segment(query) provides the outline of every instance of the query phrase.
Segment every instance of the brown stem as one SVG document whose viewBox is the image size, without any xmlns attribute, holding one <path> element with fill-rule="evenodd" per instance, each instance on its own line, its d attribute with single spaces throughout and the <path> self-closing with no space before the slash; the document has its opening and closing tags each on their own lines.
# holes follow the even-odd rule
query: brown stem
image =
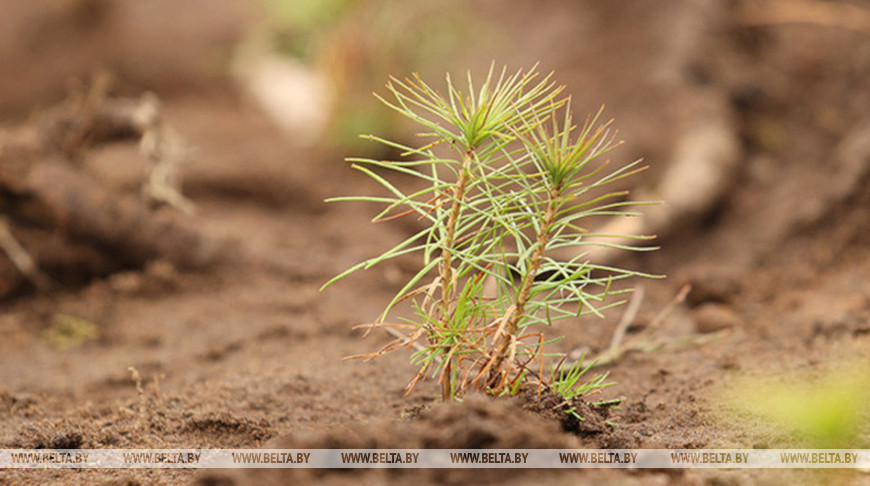
<svg viewBox="0 0 870 486">
<path fill-rule="evenodd" d="M 502 335 L 500 344 L 495 353 L 495 359 L 491 368 L 489 378 L 489 384 L 496 392 L 507 376 L 509 364 L 505 363 L 517 334 L 519 325 L 525 314 L 525 307 L 528 302 L 533 284 L 538 271 L 543 261 L 546 246 L 550 237 L 550 227 L 554 222 L 558 205 L 557 201 L 561 190 L 561 186 L 554 186 L 550 192 L 546 211 L 540 225 L 540 230 L 536 239 L 536 247 L 531 256 L 527 272 L 523 279 L 513 311 Z"/>
<path fill-rule="evenodd" d="M 442 294 L 440 328 L 447 328 L 450 312 L 450 305 L 454 296 L 454 291 L 452 281 L 453 276 L 452 261 L 452 250 L 454 245 L 456 225 L 459 218 L 461 203 L 464 198 L 468 179 L 469 166 L 473 157 L 473 152 L 469 150 L 464 156 L 458 180 L 453 189 L 453 200 L 450 214 L 448 218 L 445 239 L 442 249 L 440 271 Z M 450 400 L 452 393 L 452 364 L 448 358 L 444 364 L 442 379 L 442 400 Z"/>
</svg>

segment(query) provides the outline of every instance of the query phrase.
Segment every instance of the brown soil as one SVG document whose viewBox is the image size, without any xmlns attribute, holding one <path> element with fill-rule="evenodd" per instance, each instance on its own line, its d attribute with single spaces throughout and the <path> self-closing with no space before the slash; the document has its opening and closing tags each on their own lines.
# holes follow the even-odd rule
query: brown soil
<svg viewBox="0 0 870 486">
<path fill-rule="evenodd" d="M 165 117 L 201 151 L 184 169 L 185 193 L 198 205 L 197 226 L 211 237 L 234 240 L 249 258 L 195 273 L 158 261 L 47 295 L 32 292 L 0 305 L 0 447 L 66 448 L 425 447 L 623 448 L 774 447 L 794 444 L 793 439 L 765 425 L 728 415 L 721 394 L 742 375 L 775 377 L 814 376 L 865 358 L 870 344 L 870 130 L 870 37 L 841 28 L 791 24 L 750 27 L 735 21 L 740 2 L 715 2 L 726 14 L 706 36 L 704 57 L 688 64 L 698 84 L 727 96 L 745 149 L 737 183 L 711 214 L 672 233 L 656 253 L 625 257 L 621 264 L 669 276 L 644 283 L 646 295 L 627 341 L 643 333 L 673 344 L 650 352 L 630 352 L 609 368 L 613 385 L 594 399 L 626 398 L 614 411 L 582 410 L 590 421 L 572 425 L 543 398 L 493 401 L 474 396 L 459 404 L 435 404 L 436 385 L 424 381 L 407 397 L 403 388 L 416 371 L 400 352 L 372 361 L 343 361 L 342 357 L 372 351 L 388 338 L 375 334 L 366 339 L 351 327 L 374 318 L 410 269 L 403 263 L 388 264 L 354 276 L 321 294 L 317 289 L 326 279 L 406 236 L 408 227 L 369 225 L 373 208 L 365 205 L 324 205 L 325 196 L 375 191 L 374 185 L 346 168 L 330 150 L 303 150 L 233 90 L 218 68 L 199 61 L 224 55 L 251 17 L 239 2 L 147 2 L 148 8 L 107 0 L 67 2 L 47 13 L 32 2 L 0 1 L 4 19 L 16 28 L 0 28 L 0 107 L 10 123 L 59 101 L 69 79 L 102 64 L 118 73 L 122 90 L 154 89 L 164 102 Z M 499 21 L 516 28 L 536 8 L 528 45 L 510 54 L 518 63 L 540 58 L 580 95 L 584 108 L 606 101 L 629 143 L 618 157 L 645 155 L 652 165 L 665 164 L 681 115 L 680 90 L 649 81 L 651 39 L 667 39 L 667 20 L 682 2 L 668 2 L 661 10 L 625 0 L 575 8 L 549 2 L 520 2 Z M 417 484 L 487 482 L 510 484 L 772 484 L 799 478 L 797 473 L 729 471 L 364 471 L 2 470 L 0 484 L 283 484 L 293 481 L 323 484 Z M 109 184 L 134 188 L 142 171 L 126 162 L 137 158 L 134 144 L 94 150 L 84 161 Z M 604 318 L 563 325 L 561 350 L 605 351 L 622 310 L 616 309 Z M 72 349 L 61 349 L 46 335 L 57 315 L 73 315 L 98 325 L 98 337 Z M 687 282 L 693 286 L 688 298 L 654 329 L 644 330 Z M 35 50 L 65 63 L 26 62 Z M 848 150 L 857 151 L 857 168 L 842 162 Z M 730 390 L 746 401 L 761 390 Z M 596 39 L 591 43 L 573 43 L 571 35 Z"/>
</svg>

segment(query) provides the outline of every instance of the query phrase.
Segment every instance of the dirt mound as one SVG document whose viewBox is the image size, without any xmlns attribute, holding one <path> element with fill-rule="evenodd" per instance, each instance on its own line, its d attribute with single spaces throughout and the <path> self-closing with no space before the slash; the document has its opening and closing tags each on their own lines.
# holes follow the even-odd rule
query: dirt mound
<svg viewBox="0 0 870 486">
<path fill-rule="evenodd" d="M 282 448 L 299 447 L 303 444 L 308 448 L 459 448 L 548 448 L 569 447 L 574 442 L 570 436 L 561 432 L 554 422 L 545 420 L 521 408 L 515 400 L 493 400 L 483 396 L 471 395 L 459 403 L 439 403 L 426 410 L 421 411 L 416 418 L 399 422 L 387 421 L 345 430 L 288 438 L 276 443 Z"/>
<path fill-rule="evenodd" d="M 555 393 L 548 390 L 542 393 L 534 391 L 528 391 L 521 394 L 520 399 L 524 409 L 531 411 L 560 424 L 565 431 L 571 432 L 585 438 L 590 438 L 609 435 L 617 427 L 613 423 L 608 421 L 611 411 L 610 407 L 591 404 L 578 397 L 567 403 L 562 397 Z"/>
<path fill-rule="evenodd" d="M 519 400 L 493 400 L 483 396 L 471 395 L 461 403 L 440 403 L 420 412 L 416 417 L 402 421 L 384 420 L 348 428 L 286 437 L 266 444 L 266 447 L 282 449 L 364 449 L 390 448 L 423 449 L 488 449 L 571 448 L 579 446 L 576 438 L 560 430 L 555 421 L 545 419 L 523 408 Z M 443 470 L 373 470 L 353 476 L 363 484 L 381 484 L 386 481 L 403 484 L 438 483 L 445 481 L 459 484 L 468 481 L 491 480 L 506 480 L 517 475 L 517 471 Z M 224 484 L 239 485 L 309 483 L 327 484 L 348 476 L 349 472 L 341 470 L 286 470 L 261 470 L 246 472 L 236 475 L 206 474 L 198 479 L 197 485 Z"/>
<path fill-rule="evenodd" d="M 572 405 L 583 420 L 565 413 L 563 401 L 555 394 L 539 394 L 529 391 L 516 398 L 493 399 L 480 395 L 471 395 L 460 403 L 438 403 L 419 411 L 409 411 L 405 420 L 384 420 L 340 429 L 292 435 L 264 444 L 265 448 L 288 449 L 524 449 L 625 448 L 639 447 L 659 423 L 647 420 L 656 415 L 641 404 L 632 405 L 623 413 L 577 400 Z M 522 484 L 543 475 L 558 483 L 567 481 L 573 484 L 593 484 L 600 472 L 584 470 L 582 478 L 576 471 L 552 471 L 480 469 L 456 469 L 450 470 L 402 469 L 390 470 L 258 469 L 228 473 L 203 473 L 194 483 L 200 486 L 212 485 L 287 484 L 300 482 L 308 484 L 328 484 L 339 483 L 350 475 L 361 484 L 382 484 L 387 481 L 399 484 L 467 484 L 471 482 L 488 481 L 510 484 Z M 641 474 L 626 480 L 643 482 L 650 474 Z M 625 427 L 609 421 L 625 420 Z"/>
</svg>

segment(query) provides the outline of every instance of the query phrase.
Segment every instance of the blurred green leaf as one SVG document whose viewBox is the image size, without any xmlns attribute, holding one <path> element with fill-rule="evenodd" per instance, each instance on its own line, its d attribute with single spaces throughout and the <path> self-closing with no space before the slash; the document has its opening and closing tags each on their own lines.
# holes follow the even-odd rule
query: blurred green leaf
<svg viewBox="0 0 870 486">
<path fill-rule="evenodd" d="M 65 350 L 77 347 L 91 341 L 96 340 L 99 336 L 99 327 L 95 323 L 80 317 L 63 314 L 54 314 L 52 318 L 51 326 L 43 332 L 43 337 L 49 344 L 58 349 Z"/>
</svg>

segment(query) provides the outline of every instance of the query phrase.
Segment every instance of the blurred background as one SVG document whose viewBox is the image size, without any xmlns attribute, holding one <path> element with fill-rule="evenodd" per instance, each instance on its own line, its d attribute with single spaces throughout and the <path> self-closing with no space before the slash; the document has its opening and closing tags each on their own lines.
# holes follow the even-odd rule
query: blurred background
<svg viewBox="0 0 870 486">
<path fill-rule="evenodd" d="M 357 135 L 371 133 L 415 144 L 414 128 L 374 99 L 389 78 L 418 73 L 439 87 L 445 74 L 483 76 L 492 63 L 513 70 L 537 65 L 567 87 L 578 119 L 603 107 L 626 144 L 610 156 L 619 163 L 643 158 L 650 171 L 624 183 L 635 200 L 663 200 L 644 217 L 601 223 L 614 232 L 657 235 L 662 251 L 639 254 L 595 254 L 595 259 L 669 276 L 649 284 L 626 340 L 651 339 L 613 369 L 620 395 L 627 395 L 624 446 L 695 447 L 734 432 L 708 421 L 703 397 L 715 377 L 748 370 L 768 378 L 788 368 L 803 376 L 818 372 L 827 361 L 865 359 L 870 328 L 870 10 L 868 0 L 427 0 L 0 0 L 0 208 L 20 246 L 60 288 L 47 297 L 21 278 L 7 237 L 0 255 L 0 357 L 0 383 L 14 392 L 48 394 L 37 417 L 53 424 L 16 434 L 24 415 L 0 415 L 10 426 L 0 442 L 39 446 L 76 402 L 63 393 L 83 393 L 88 400 L 128 400 L 133 393 L 126 369 L 132 361 L 147 377 L 165 373 L 164 392 L 182 398 L 159 405 L 187 428 L 157 434 L 171 444 L 250 445 L 295 428 L 315 428 L 396 415 L 408 405 L 399 388 L 412 373 L 403 359 L 358 368 L 339 359 L 377 347 L 347 330 L 373 316 L 418 262 L 400 260 L 348 280 L 347 286 L 320 294 L 316 289 L 328 278 L 408 235 L 408 223 L 371 228 L 372 206 L 322 204 L 327 196 L 376 192 L 379 188 L 349 168 L 345 156 L 392 156 Z M 153 234 L 129 223 L 126 236 L 153 236 L 147 243 L 125 242 L 115 233 L 118 210 L 101 219 L 62 207 L 87 201 L 87 184 L 100 188 L 96 208 L 141 206 L 142 185 L 166 157 L 133 144 L 95 144 L 67 154 L 67 177 L 15 179 L 17 163 L 58 166 L 55 153 L 31 143 L 54 132 L 43 127 L 68 100 L 86 100 L 135 99 L 176 131 L 187 156 L 167 176 L 170 198 L 135 213 Z M 562 351 L 606 351 L 621 310 L 605 319 L 566 327 Z M 156 434 L 105 436 L 79 417 L 86 444 L 142 446 Z M 222 437 L 191 421 L 189 409 L 209 419 L 216 408 L 236 415 Z M 183 273 L 188 260 L 207 261 L 214 255 L 227 266 Z M 237 261 L 211 249 L 209 239 L 234 240 Z M 55 208 L 54 220 L 29 209 L 33 199 Z M 130 420 L 114 409 L 99 413 L 120 428 Z M 850 416 L 841 429 L 866 420 L 866 407 Z M 52 192 L 75 178 L 79 192 Z M 63 335 L 63 351 L 54 345 L 48 330 Z M 729 441 L 753 446 L 750 438 L 729 436 Z M 669 352 L 676 339 L 690 350 Z"/>
<path fill-rule="evenodd" d="M 101 70 L 114 74 L 113 90 L 124 94 L 151 90 L 164 100 L 214 97 L 265 113 L 283 133 L 288 143 L 311 150 L 309 158 L 323 158 L 340 167 L 342 156 L 371 154 L 379 148 L 357 138 L 362 132 L 408 138 L 413 129 L 382 106 L 370 93 L 381 91 L 389 75 L 401 77 L 417 71 L 437 85 L 448 71 L 460 76 L 467 70 L 481 75 L 491 62 L 517 69 L 539 64 L 543 72 L 555 71 L 559 82 L 566 84 L 577 113 L 594 113 L 604 104 L 605 119 L 613 117 L 626 146 L 616 156 L 626 161 L 642 158 L 651 166 L 650 174 L 635 184 L 637 199 L 664 199 L 668 207 L 652 211 L 648 222 L 613 228 L 630 233 L 669 233 L 720 216 L 723 200 L 753 213 L 768 211 L 744 247 L 768 246 L 789 232 L 792 224 L 818 221 L 843 194 L 828 194 L 816 184 L 819 176 L 836 178 L 839 170 L 853 183 L 863 170 L 844 168 L 830 156 L 845 138 L 869 124 L 870 6 L 861 1 L 813 2 L 790 0 L 672 0 L 661 2 L 460 1 L 404 2 L 396 0 L 193 0 L 189 1 L 57 0 L 22 2 L 3 0 L 0 36 L 0 117 L 7 122 L 20 121 L 59 101 Z M 744 188 L 754 182 L 765 188 L 778 181 L 774 199 L 762 202 L 766 195 L 724 198 L 738 183 Z M 849 181 L 839 180 L 829 192 L 849 191 Z"/>
</svg>

